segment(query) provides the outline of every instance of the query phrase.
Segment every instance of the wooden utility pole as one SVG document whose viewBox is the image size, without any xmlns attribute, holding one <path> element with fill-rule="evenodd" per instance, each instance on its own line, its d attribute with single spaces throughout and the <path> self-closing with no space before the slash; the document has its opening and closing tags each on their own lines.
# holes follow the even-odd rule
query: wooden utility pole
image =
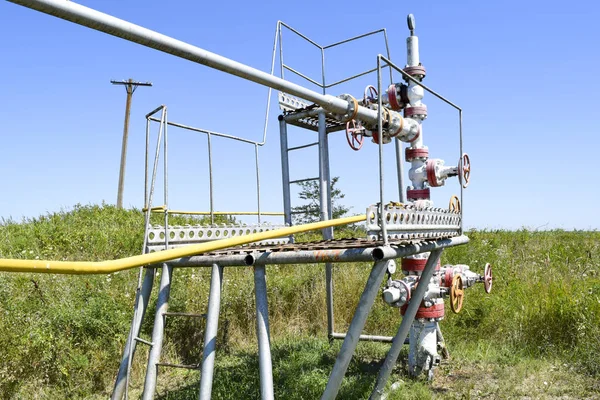
<svg viewBox="0 0 600 400">
<path fill-rule="evenodd" d="M 111 80 L 111 83 L 115 85 L 125 85 L 127 94 L 123 135 L 121 157 L 118 187 L 117 202 L 117 209 L 123 209 L 123 197 L 126 161 L 127 146 L 128 140 L 128 134 L 130 111 L 132 96 L 138 86 L 152 86 L 152 83 L 148 82 L 144 83 L 135 81 L 131 78 L 126 81 L 117 81 Z"/>
</svg>

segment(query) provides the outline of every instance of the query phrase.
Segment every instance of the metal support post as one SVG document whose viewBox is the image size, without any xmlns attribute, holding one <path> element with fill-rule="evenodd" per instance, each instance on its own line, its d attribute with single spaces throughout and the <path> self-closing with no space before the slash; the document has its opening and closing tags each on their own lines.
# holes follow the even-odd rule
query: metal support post
<svg viewBox="0 0 600 400">
<path fill-rule="evenodd" d="M 287 124 L 282 115 L 279 116 L 280 140 L 281 157 L 282 167 L 282 180 L 284 216 L 284 220 L 285 224 L 290 226 L 292 225 L 291 210 L 291 198 L 290 187 L 289 166 L 288 147 Z"/>
<path fill-rule="evenodd" d="M 152 342 L 152 347 L 149 355 L 142 400 L 152 400 L 154 397 L 156 386 L 158 367 L 158 363 L 160 362 L 160 358 L 164 333 L 165 320 L 164 313 L 168 311 L 168 305 L 173 267 L 167 264 L 163 264 L 160 286 L 157 301 L 155 318 L 151 342 Z"/>
<path fill-rule="evenodd" d="M 405 314 L 394 338 L 392 345 L 380 370 L 377 379 L 376 385 L 371 394 L 370 400 L 376 400 L 381 399 L 387 382 L 390 376 L 409 331 L 410 327 L 414 320 L 419 307 L 428 288 L 428 284 L 432 277 L 435 271 L 435 267 L 440 257 L 442 250 L 438 249 L 431 252 L 419 281 L 426 284 L 417 285 L 416 289 L 412 295 Z"/>
<path fill-rule="evenodd" d="M 155 268 L 150 267 L 145 270 L 143 283 L 136 295 L 136 302 L 134 310 L 134 315 L 128 338 L 125 347 L 122 360 L 119 369 L 111 398 L 111 400 L 120 400 L 125 392 L 128 381 L 128 377 L 137 342 L 134 338 L 139 337 L 140 328 L 143 321 L 152 289 L 155 275 Z"/>
<path fill-rule="evenodd" d="M 326 129 L 326 117 L 324 111 L 318 113 L 318 124 L 319 162 L 319 184 L 321 221 L 332 219 L 332 211 L 333 207 L 331 197 L 331 181 L 329 163 L 328 140 Z M 328 336 L 331 340 L 334 331 L 333 289 L 333 265 L 330 263 L 326 263 L 325 267 L 327 315 L 327 328 Z M 333 227 L 323 229 L 322 233 L 325 240 L 333 239 Z"/>
<path fill-rule="evenodd" d="M 360 338 L 360 334 L 363 329 L 371 309 L 387 270 L 389 261 L 381 261 L 374 264 L 362 294 L 345 338 L 328 381 L 325 391 L 322 396 L 321 400 L 335 399 L 337 395 L 343 379 Z"/>
<path fill-rule="evenodd" d="M 201 376 L 199 400 L 210 400 L 211 398 L 214 368 L 216 345 L 220 307 L 223 271 L 223 267 L 214 263 L 212 268 L 209 298 L 205 331 L 203 357 L 201 372 Z"/>
<path fill-rule="evenodd" d="M 262 400 L 274 400 L 274 395 L 273 383 L 272 364 L 270 346 L 270 337 L 266 280 L 265 277 L 265 265 L 255 265 L 254 270 L 255 298 L 256 306 L 256 329 L 258 342 L 261 397 Z"/>
</svg>

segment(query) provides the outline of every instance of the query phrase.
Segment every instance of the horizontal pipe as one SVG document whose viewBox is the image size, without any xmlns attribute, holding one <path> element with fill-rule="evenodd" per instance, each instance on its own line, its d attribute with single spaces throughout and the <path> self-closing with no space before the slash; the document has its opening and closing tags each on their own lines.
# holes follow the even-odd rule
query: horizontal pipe
<svg viewBox="0 0 600 400">
<path fill-rule="evenodd" d="M 216 211 L 211 213 L 210 211 L 195 211 L 173 210 L 168 210 L 168 213 L 174 215 L 238 215 L 257 215 L 260 213 L 257 211 L 233 211 L 229 212 L 221 211 Z M 261 211 L 260 214 L 262 216 L 284 216 L 284 212 L 265 212 Z M 160 206 L 151 208 L 151 212 L 156 213 L 163 213 L 167 210 L 163 207 Z M 142 211 L 148 211 L 145 207 Z"/>
<path fill-rule="evenodd" d="M 167 121 L 167 125 L 177 127 L 182 129 L 191 131 L 199 133 L 203 133 L 208 135 L 230 139 L 254 145 L 263 146 L 264 144 L 264 140 L 262 143 L 239 137 L 232 135 L 216 132 L 200 128 L 194 127 L 171 121 Z M 149 120 L 160 123 L 162 121 L 158 118 L 154 117 L 148 117 Z"/>
<path fill-rule="evenodd" d="M 83 6 L 67 0 L 7 0 L 13 3 L 17 4 L 51 15 L 118 37 L 194 62 L 282 91 L 320 105 L 329 112 L 343 115 L 348 111 L 349 101 L 329 95 L 324 95 L 238 62 L 145 28 Z M 372 125 L 377 124 L 378 118 L 378 112 L 359 105 L 355 118 Z"/>
<path fill-rule="evenodd" d="M 393 341 L 393 337 L 391 336 L 366 335 L 362 334 L 358 337 L 360 341 L 368 341 L 375 342 L 392 343 Z M 331 336 L 332 339 L 345 339 L 346 337 L 346 333 L 333 333 Z M 407 338 L 404 343 L 408 345 L 409 341 L 408 338 Z"/>
<path fill-rule="evenodd" d="M 263 240 L 272 239 L 292 235 L 297 233 L 360 222 L 366 220 L 366 215 L 350 217 L 295 226 L 258 233 L 193 245 L 119 259 L 95 262 L 85 261 L 60 261 L 36 260 L 0 259 L 0 271 L 11 272 L 20 272 L 66 274 L 106 274 L 142 266 L 161 263 L 176 259 L 242 245 Z"/>
<path fill-rule="evenodd" d="M 417 243 L 409 246 L 398 246 L 400 247 L 393 246 L 379 247 L 374 250 L 373 256 L 383 260 L 386 259 L 393 259 L 406 257 L 406 256 L 419 253 L 428 252 L 449 247 L 466 244 L 469 242 L 469 237 L 462 235 L 451 238 Z"/>
</svg>

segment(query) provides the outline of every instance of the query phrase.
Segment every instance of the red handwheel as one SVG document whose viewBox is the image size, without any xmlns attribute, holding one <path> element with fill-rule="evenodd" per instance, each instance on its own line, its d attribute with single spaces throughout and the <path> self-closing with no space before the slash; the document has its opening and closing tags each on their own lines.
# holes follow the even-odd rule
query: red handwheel
<svg viewBox="0 0 600 400">
<path fill-rule="evenodd" d="M 349 146 L 354 150 L 357 151 L 362 147 L 364 140 L 364 129 L 361 124 L 356 122 L 355 120 L 351 120 L 346 123 L 346 135 Z"/>
<path fill-rule="evenodd" d="M 487 263 L 484 270 L 484 284 L 485 292 L 489 294 L 491 292 L 493 279 L 492 268 L 491 264 Z"/>
<path fill-rule="evenodd" d="M 463 188 L 467 188 L 470 180 L 470 172 L 471 168 L 470 161 L 469 157 L 467 153 L 463 153 L 459 161 L 459 179 L 461 184 Z"/>
<path fill-rule="evenodd" d="M 369 85 L 365 88 L 364 92 L 363 103 L 364 106 L 368 106 L 370 103 L 374 103 L 377 99 L 378 97 L 378 93 L 375 87 L 371 85 Z"/>
</svg>

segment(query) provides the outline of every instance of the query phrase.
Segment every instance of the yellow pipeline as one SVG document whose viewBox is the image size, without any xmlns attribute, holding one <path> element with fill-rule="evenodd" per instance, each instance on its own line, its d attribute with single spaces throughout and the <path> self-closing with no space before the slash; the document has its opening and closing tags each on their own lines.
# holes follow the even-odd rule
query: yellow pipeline
<svg viewBox="0 0 600 400">
<path fill-rule="evenodd" d="M 356 216 L 289 227 L 225 239 L 146 254 L 119 259 L 95 262 L 83 261 L 59 261 L 4 259 L 0 259 L 0 271 L 61 274 L 106 274 L 142 266 L 162 263 L 171 260 L 195 255 L 263 240 L 272 239 L 297 233 L 360 222 L 366 219 L 365 215 Z"/>
</svg>

